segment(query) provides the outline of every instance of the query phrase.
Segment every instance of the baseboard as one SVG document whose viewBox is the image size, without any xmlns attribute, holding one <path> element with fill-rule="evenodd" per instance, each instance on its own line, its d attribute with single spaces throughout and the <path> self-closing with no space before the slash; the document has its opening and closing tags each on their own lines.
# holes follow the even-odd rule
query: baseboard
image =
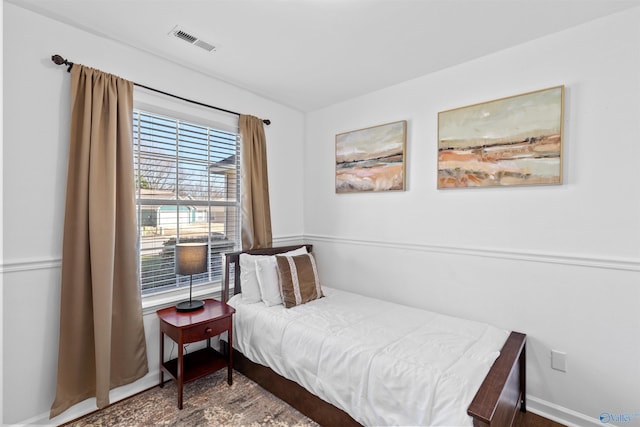
<svg viewBox="0 0 640 427">
<path fill-rule="evenodd" d="M 87 415 L 97 410 L 94 397 L 81 402 L 75 405 L 60 415 L 52 419 L 49 419 L 49 413 L 44 413 L 12 425 L 13 426 L 30 426 L 34 425 L 43 426 L 58 426 Z M 150 372 L 146 376 L 132 384 L 120 387 L 111 391 L 110 396 L 111 405 L 112 404 L 154 387 L 158 385 L 159 371 L 155 370 L 154 372 Z"/>
<path fill-rule="evenodd" d="M 596 419 L 569 409 L 535 397 L 527 396 L 527 410 L 535 414 L 570 427 L 602 427 L 603 423 Z"/>
</svg>

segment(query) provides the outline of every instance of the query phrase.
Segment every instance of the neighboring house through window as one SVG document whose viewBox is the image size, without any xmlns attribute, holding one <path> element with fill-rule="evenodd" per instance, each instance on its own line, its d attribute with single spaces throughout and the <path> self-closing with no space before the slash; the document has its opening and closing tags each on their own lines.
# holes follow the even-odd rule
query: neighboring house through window
<svg viewBox="0 0 640 427">
<path fill-rule="evenodd" d="M 208 273 L 193 276 L 194 285 L 219 281 L 222 277 L 222 253 L 232 251 L 240 247 L 239 142 L 237 127 L 235 131 L 217 129 L 207 124 L 201 124 L 166 115 L 135 109 L 134 114 L 134 163 L 139 239 L 140 275 L 141 292 L 145 295 L 173 289 L 189 284 L 189 277 L 180 277 L 175 275 L 175 243 L 205 242 L 209 245 Z"/>
</svg>

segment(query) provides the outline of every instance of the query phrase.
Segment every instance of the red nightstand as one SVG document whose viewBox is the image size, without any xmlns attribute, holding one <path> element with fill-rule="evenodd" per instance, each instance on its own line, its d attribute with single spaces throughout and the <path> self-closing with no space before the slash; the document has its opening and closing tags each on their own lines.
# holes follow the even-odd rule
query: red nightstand
<svg viewBox="0 0 640 427">
<path fill-rule="evenodd" d="M 214 372 L 226 366 L 228 371 L 228 384 L 232 386 L 232 350 L 225 356 L 211 347 L 211 338 L 228 331 L 228 346 L 232 349 L 232 316 L 235 312 L 235 309 L 222 302 L 212 299 L 206 299 L 204 308 L 189 312 L 178 312 L 175 306 L 156 311 L 160 321 L 160 387 L 164 385 L 164 371 L 177 381 L 178 389 L 178 408 L 183 409 L 183 384 Z M 164 337 L 165 333 L 178 345 L 178 355 L 176 359 L 164 362 Z M 184 355 L 184 344 L 196 342 L 207 340 L 206 348 Z"/>
</svg>

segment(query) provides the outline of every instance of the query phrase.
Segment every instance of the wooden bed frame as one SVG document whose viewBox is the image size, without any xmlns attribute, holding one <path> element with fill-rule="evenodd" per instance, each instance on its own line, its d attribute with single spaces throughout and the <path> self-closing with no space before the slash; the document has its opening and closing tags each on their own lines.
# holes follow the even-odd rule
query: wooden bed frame
<svg viewBox="0 0 640 427">
<path fill-rule="evenodd" d="M 466 412 L 473 418 L 473 426 L 478 427 L 490 426 L 495 427 L 513 426 L 518 410 L 526 412 L 525 392 L 526 388 L 526 335 L 516 332 L 511 332 L 498 357 L 485 378 Z M 269 368 L 251 361 L 238 351 L 233 349 L 234 368 L 321 425 L 359 426 L 357 422 L 345 412 L 314 395 L 298 384 L 277 374 Z M 222 301 L 228 302 L 231 279 L 233 283 L 233 295 L 241 292 L 239 259 L 241 253 L 256 255 L 272 255 L 289 251 L 304 246 L 311 252 L 312 244 L 260 249 L 229 253 L 225 255 L 224 283 Z M 228 351 L 228 345 L 223 342 L 224 350 Z M 233 277 L 229 276 L 233 266 Z"/>
</svg>

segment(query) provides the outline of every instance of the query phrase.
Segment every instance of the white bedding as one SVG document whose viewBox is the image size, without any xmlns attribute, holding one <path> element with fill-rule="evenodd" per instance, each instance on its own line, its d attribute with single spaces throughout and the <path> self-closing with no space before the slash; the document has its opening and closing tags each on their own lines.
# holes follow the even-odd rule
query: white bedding
<svg viewBox="0 0 640 427">
<path fill-rule="evenodd" d="M 249 304 L 242 301 L 241 295 L 234 296 L 228 303 L 237 309 L 234 318 L 234 347 L 254 362 L 268 366 L 281 375 L 298 383 L 314 394 L 350 414 L 357 421 L 366 426 L 399 425 L 442 425 L 453 426 L 472 425 L 472 419 L 465 412 L 507 338 L 509 333 L 488 325 L 407 307 L 330 288 L 322 287 L 326 297 L 288 309 L 281 305 L 268 307 L 262 302 Z"/>
</svg>

